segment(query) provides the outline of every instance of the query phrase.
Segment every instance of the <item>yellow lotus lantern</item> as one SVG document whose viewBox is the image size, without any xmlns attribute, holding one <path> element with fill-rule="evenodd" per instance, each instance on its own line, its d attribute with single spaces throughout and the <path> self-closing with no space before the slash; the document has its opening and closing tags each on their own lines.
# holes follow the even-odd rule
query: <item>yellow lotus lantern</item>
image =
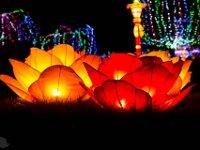
<svg viewBox="0 0 200 150">
<path fill-rule="evenodd" d="M 79 83 L 83 83 L 90 87 L 92 85 L 91 81 L 83 64 L 85 62 L 91 64 L 96 70 L 101 62 L 100 56 L 89 54 L 91 55 L 85 55 L 84 52 L 79 53 L 74 50 L 73 47 L 67 44 L 61 44 L 56 46 L 52 49 L 47 51 L 42 50 L 38 48 L 34 47 L 30 49 L 30 54 L 25 60 L 25 62 L 21 62 L 17 60 L 13 59 L 9 59 L 9 61 L 13 67 L 13 71 L 15 78 L 9 76 L 4 74 L 0 75 L 0 80 L 2 81 L 16 93 L 21 98 L 30 102 L 36 101 L 51 102 L 75 102 L 79 99 L 81 100 L 85 100 L 89 98 L 89 96 L 82 87 Z"/>
</svg>

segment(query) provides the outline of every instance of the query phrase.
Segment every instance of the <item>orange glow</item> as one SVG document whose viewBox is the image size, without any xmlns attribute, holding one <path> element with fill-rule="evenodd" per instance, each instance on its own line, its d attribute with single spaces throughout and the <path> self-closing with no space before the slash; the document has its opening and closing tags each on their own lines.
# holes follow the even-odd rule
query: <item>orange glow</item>
<svg viewBox="0 0 200 150">
<path fill-rule="evenodd" d="M 117 71 L 115 72 L 114 73 L 114 79 L 116 80 L 120 80 L 123 76 L 127 74 L 126 72 L 121 71 Z"/>
<path fill-rule="evenodd" d="M 126 102 L 123 98 L 122 100 L 118 100 L 120 101 L 117 103 L 118 108 L 119 107 L 125 108 L 126 106 Z"/>
<path fill-rule="evenodd" d="M 30 55 L 22 62 L 10 58 L 9 61 L 13 67 L 13 71 L 15 78 L 10 77 L 7 75 L 1 75 L 0 79 L 19 96 L 24 100 L 31 102 L 38 101 L 45 101 L 49 102 L 58 101 L 64 101 L 73 102 L 78 99 L 85 100 L 89 99 L 88 95 L 81 86 L 80 83 L 84 82 L 87 86 L 91 86 L 92 84 L 85 68 L 82 62 L 86 62 L 90 64 L 95 68 L 98 68 L 101 61 L 100 56 L 94 55 L 85 55 L 85 52 L 77 53 L 73 48 L 73 47 L 67 44 L 61 44 L 54 46 L 51 50 L 45 51 L 35 47 L 30 48 Z"/>
<path fill-rule="evenodd" d="M 149 93 L 149 94 L 152 98 L 154 96 L 156 92 L 156 88 L 151 88 L 153 87 L 144 86 L 146 87 L 140 88 L 143 90 L 148 93 Z"/>
<path fill-rule="evenodd" d="M 135 48 L 137 49 L 141 49 L 141 45 L 136 45 Z"/>
</svg>

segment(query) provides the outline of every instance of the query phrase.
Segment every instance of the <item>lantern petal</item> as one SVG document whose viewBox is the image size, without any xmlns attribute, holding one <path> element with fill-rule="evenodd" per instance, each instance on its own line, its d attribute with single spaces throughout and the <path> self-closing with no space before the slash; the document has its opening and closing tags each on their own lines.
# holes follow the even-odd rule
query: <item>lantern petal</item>
<svg viewBox="0 0 200 150">
<path fill-rule="evenodd" d="M 84 96 L 80 98 L 80 100 L 85 101 L 89 99 L 90 99 L 90 95 L 89 94 L 85 94 Z"/>
<path fill-rule="evenodd" d="M 100 62 L 101 64 L 101 60 L 100 56 L 89 54 L 91 55 L 87 55 L 83 56 L 76 60 L 74 62 L 70 67 L 76 72 L 83 81 L 84 82 L 86 86 L 91 87 L 92 85 L 92 83 L 89 76 L 88 75 L 87 71 L 84 65 L 83 66 L 83 62 L 87 63 L 88 64 L 95 69 L 98 69 Z"/>
<path fill-rule="evenodd" d="M 183 89 L 191 80 L 192 72 L 190 71 L 191 72 L 187 72 L 187 73 L 182 81 L 182 84 L 181 89 Z"/>
<path fill-rule="evenodd" d="M 60 59 L 65 66 L 70 66 L 74 61 L 80 57 L 81 57 L 81 55 L 77 53 L 71 45 L 67 44 L 61 44 L 54 46 L 52 49 L 47 51 L 47 52 Z"/>
<path fill-rule="evenodd" d="M 141 110 L 145 110 L 149 106 L 148 104 L 151 104 L 151 99 L 149 95 L 145 92 L 140 90 L 138 90 L 130 84 L 128 82 L 120 80 L 106 80 L 102 85 L 102 86 L 95 88 L 94 93 L 96 100 L 106 108 L 120 110 L 137 110 L 135 109 Z M 149 102 L 150 99 L 150 103 Z"/>
<path fill-rule="evenodd" d="M 61 65 L 63 64 L 60 59 L 53 55 L 48 53 L 45 51 L 38 48 L 31 48 L 30 51 L 30 55 L 25 59 L 25 63 L 29 65 L 35 69 L 41 72 L 50 66 L 55 65 Z"/>
<path fill-rule="evenodd" d="M 40 72 L 36 70 L 27 64 L 21 62 L 17 60 L 11 59 L 9 59 L 9 61 L 11 64 L 13 68 L 13 72 L 15 77 L 22 86 L 28 91 L 28 88 L 33 82 L 37 80 L 40 74 Z"/>
<path fill-rule="evenodd" d="M 93 67 L 88 64 L 84 62 L 83 62 L 85 69 L 86 69 L 91 81 L 92 81 L 92 86 L 94 87 L 101 86 L 104 81 L 109 79 L 110 78 L 106 77 L 107 76 L 97 70 L 93 68 Z"/>
<path fill-rule="evenodd" d="M 189 86 L 185 89 L 179 94 L 175 97 L 171 98 L 161 105 L 159 106 L 158 110 L 159 110 L 163 111 L 168 109 L 173 106 L 174 106 L 178 103 L 183 100 L 186 95 L 190 92 L 193 87 L 195 87 L 195 84 L 193 84 Z"/>
<path fill-rule="evenodd" d="M 25 100 L 32 102 L 33 100 L 33 98 L 28 92 L 18 81 L 11 77 L 7 75 L 0 75 L 0 80 L 2 81 L 13 91 L 20 97 Z"/>
<path fill-rule="evenodd" d="M 170 58 L 168 54 L 170 53 L 167 51 L 164 52 L 160 51 L 152 51 L 146 54 L 142 54 L 140 57 L 140 58 L 146 56 L 155 56 L 161 58 L 163 62 L 170 61 Z"/>
<path fill-rule="evenodd" d="M 94 90 L 92 88 L 88 88 L 84 83 L 80 83 L 80 84 L 85 90 L 92 100 L 101 107 L 104 108 L 98 101 L 95 97 L 94 94 Z"/>
<path fill-rule="evenodd" d="M 182 81 L 180 77 L 178 77 L 175 83 L 168 93 L 166 94 L 169 96 L 174 96 L 179 94 L 181 89 L 182 83 Z"/>
<path fill-rule="evenodd" d="M 135 95 L 136 101 L 136 110 L 138 111 L 151 110 L 152 108 L 152 100 L 150 95 L 146 92 L 142 90 L 136 89 L 137 90 L 136 93 L 136 97 Z"/>
<path fill-rule="evenodd" d="M 181 59 L 178 57 L 172 57 L 171 60 L 173 64 L 179 61 Z"/>
<path fill-rule="evenodd" d="M 75 102 L 86 94 L 85 90 L 80 86 L 80 82 L 83 82 L 77 74 L 69 67 L 68 67 L 61 65 L 56 65 L 48 68 L 42 72 L 38 80 L 31 85 L 29 89 L 28 89 L 31 94 L 39 100 L 41 101 L 52 102 Z"/>
<path fill-rule="evenodd" d="M 98 71 L 99 69 L 99 71 L 104 73 L 108 78 L 113 79 L 119 80 L 121 78 L 125 75 L 136 70 L 138 68 L 143 65 L 141 60 L 137 57 L 132 55 L 120 53 L 115 53 L 111 54 L 109 59 L 107 59 L 105 63 L 100 64 Z"/>
<path fill-rule="evenodd" d="M 163 62 L 162 65 L 163 66 L 167 68 L 172 74 L 173 70 L 173 62 L 171 61 L 165 61 L 167 62 Z"/>
<path fill-rule="evenodd" d="M 182 80 L 184 79 L 191 65 L 192 61 L 193 60 L 187 60 L 185 61 L 184 61 L 181 72 L 180 72 L 179 76 L 180 76 Z"/>
<path fill-rule="evenodd" d="M 141 57 L 140 59 L 143 63 L 144 65 L 147 64 L 152 63 L 156 63 L 161 64 L 162 63 L 162 59 L 158 57 L 154 56 L 143 56 L 145 57 Z"/>
<path fill-rule="evenodd" d="M 181 71 L 183 65 L 183 61 L 175 62 L 177 63 L 172 63 L 171 61 L 167 61 L 167 62 L 162 63 L 162 66 L 164 66 L 176 77 L 178 77 Z"/>
<path fill-rule="evenodd" d="M 163 102 L 163 96 L 171 89 L 174 84 L 176 80 L 176 77 L 172 74 L 163 66 L 159 64 L 151 63 L 153 64 L 148 64 L 143 66 L 139 68 L 134 72 L 127 75 L 122 78 L 121 80 L 125 80 L 125 81 L 129 82 L 137 88 L 141 89 L 147 92 L 152 97 L 152 101 L 153 105 L 157 105 Z"/>
</svg>

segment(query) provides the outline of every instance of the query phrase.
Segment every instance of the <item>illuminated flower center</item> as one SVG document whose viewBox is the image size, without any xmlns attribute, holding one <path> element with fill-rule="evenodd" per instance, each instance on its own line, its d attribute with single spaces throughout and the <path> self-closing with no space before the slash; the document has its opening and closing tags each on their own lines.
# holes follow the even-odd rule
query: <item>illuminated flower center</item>
<svg viewBox="0 0 200 150">
<path fill-rule="evenodd" d="M 60 90 L 54 89 L 53 88 L 52 93 L 54 96 L 60 96 L 62 92 Z"/>
<path fill-rule="evenodd" d="M 121 108 L 122 107 L 123 109 L 126 105 L 126 101 L 123 99 L 122 99 L 117 102 L 117 106 Z"/>
<path fill-rule="evenodd" d="M 151 87 L 151 88 L 148 86 L 146 86 L 141 89 L 143 90 L 148 93 L 150 93 L 148 94 L 152 97 L 155 95 L 156 91 L 156 89 Z"/>
<path fill-rule="evenodd" d="M 122 71 L 116 71 L 114 74 L 114 79 L 116 80 L 120 80 L 123 76 L 127 74 L 128 73 L 126 73 Z"/>
</svg>

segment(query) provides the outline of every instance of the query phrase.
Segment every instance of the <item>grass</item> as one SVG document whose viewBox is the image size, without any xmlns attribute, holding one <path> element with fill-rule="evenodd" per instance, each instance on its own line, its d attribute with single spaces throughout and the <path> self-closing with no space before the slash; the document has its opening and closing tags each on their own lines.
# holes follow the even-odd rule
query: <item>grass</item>
<svg viewBox="0 0 200 150">
<path fill-rule="evenodd" d="M 196 87 L 187 95 L 183 101 L 167 112 L 115 112 L 101 109 L 94 102 L 90 100 L 83 102 L 80 101 L 74 104 L 52 103 L 29 103 L 20 101 L 20 99 L 9 90 L 6 93 L 2 92 L 0 103 L 0 137 L 6 137 L 11 144 L 10 147 L 14 149 L 31 149 L 29 148 L 38 149 L 42 148 L 46 149 L 51 148 L 58 149 L 70 149 L 69 147 L 79 148 L 80 144 L 85 149 L 95 149 L 91 143 L 104 148 L 108 145 L 114 147 L 123 143 L 127 143 L 124 146 L 136 144 L 141 141 L 145 143 L 150 141 L 154 143 L 159 141 L 164 143 L 174 141 L 180 139 L 192 138 L 194 134 L 199 135 L 200 131 L 200 88 Z"/>
<path fill-rule="evenodd" d="M 15 149 L 30 149 L 30 147 L 36 149 L 43 148 L 47 148 L 64 149 L 62 148 L 68 149 L 72 146 L 77 149 L 82 142 L 82 148 L 88 149 L 89 148 L 93 149 L 91 142 L 99 146 L 117 146 L 113 144 L 120 142 L 125 142 L 134 140 L 136 142 L 142 140 L 142 142 L 153 141 L 152 137 L 156 136 L 156 140 L 160 140 L 163 142 L 164 139 L 169 140 L 167 137 L 170 136 L 170 140 L 178 140 L 175 138 L 186 138 L 179 135 L 194 133 L 199 133 L 200 125 L 200 114 L 199 116 L 200 108 L 200 93 L 198 89 L 194 89 L 180 104 L 168 111 L 160 113 L 156 112 L 113 112 L 101 109 L 94 102 L 90 100 L 83 102 L 78 102 L 73 104 L 53 103 L 46 104 L 44 103 L 32 103 L 22 102 L 14 95 L 2 97 L 0 105 L 0 136 L 7 138 L 14 150 Z M 132 145 L 130 143 L 125 145 Z"/>
</svg>

